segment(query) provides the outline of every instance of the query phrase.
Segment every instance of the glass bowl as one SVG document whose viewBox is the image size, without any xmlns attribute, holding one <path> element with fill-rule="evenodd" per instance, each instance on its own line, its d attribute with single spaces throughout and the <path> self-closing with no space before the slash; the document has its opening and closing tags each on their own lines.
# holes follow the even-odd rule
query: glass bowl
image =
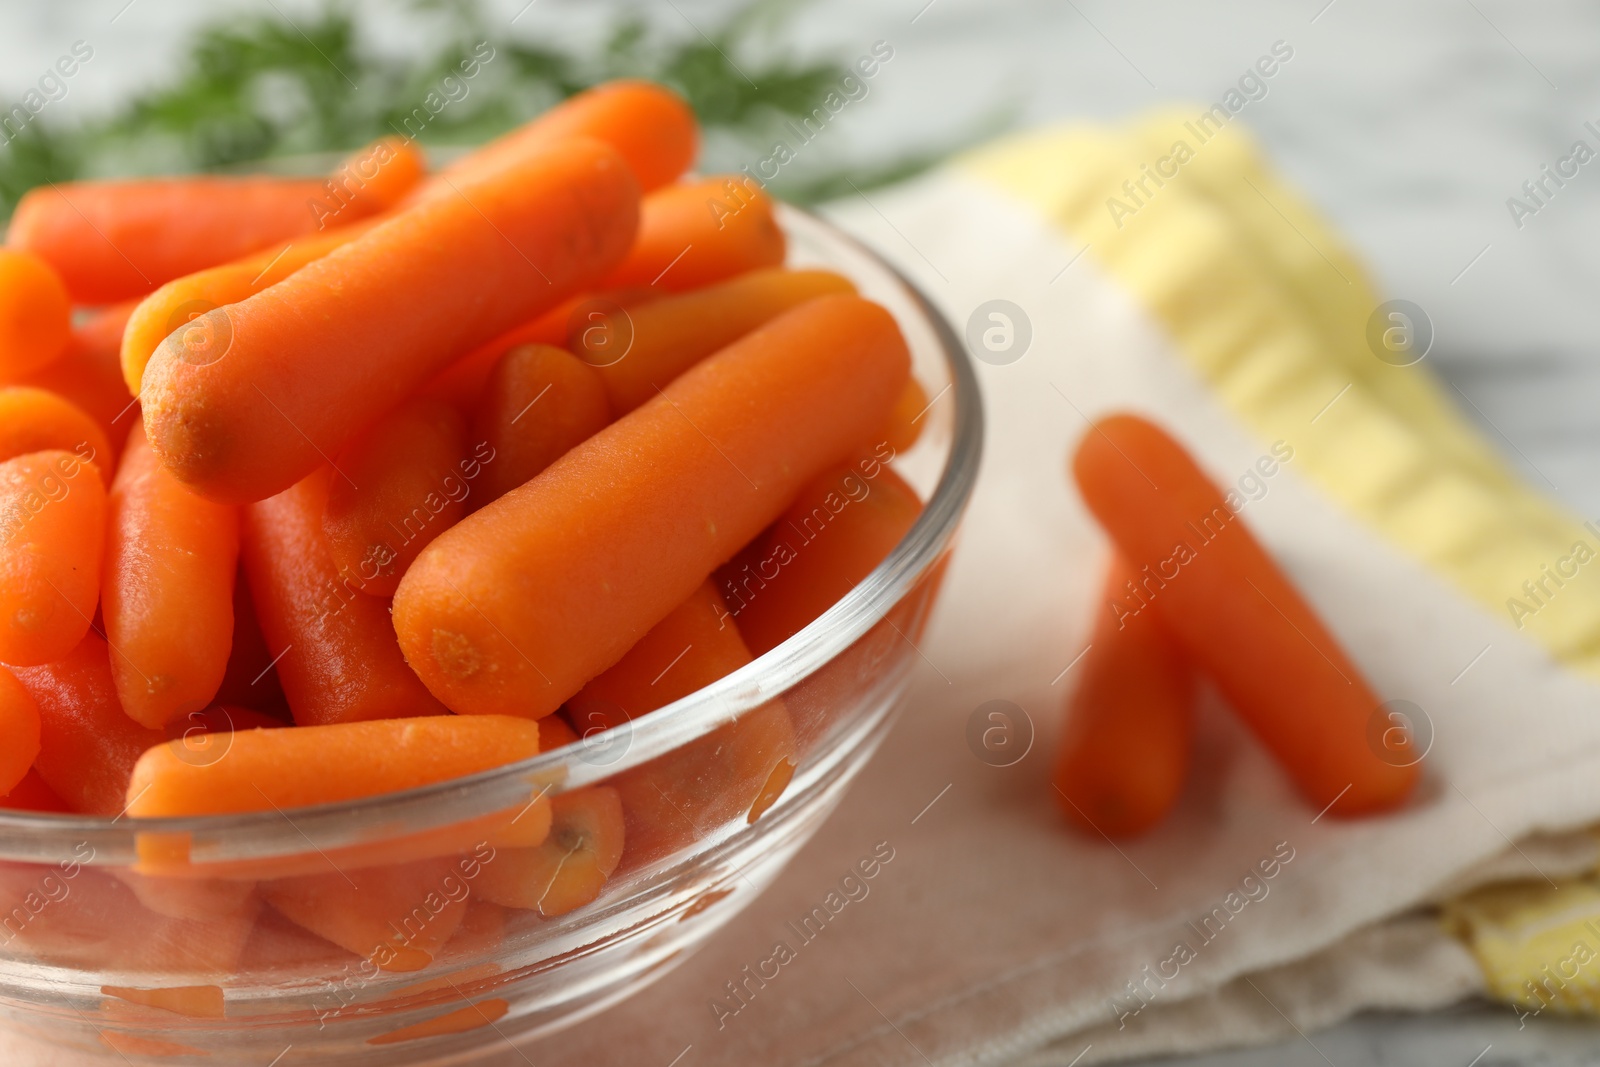
<svg viewBox="0 0 1600 1067">
<path fill-rule="evenodd" d="M 915 373 L 930 399 L 920 440 L 892 464 L 927 502 L 923 514 L 886 559 L 850 593 L 792 638 L 714 684 L 634 722 L 507 767 L 436 786 L 344 805 L 240 816 L 150 820 L 0 813 L 0 1025 L 104 1063 L 163 1063 L 198 1054 L 215 1064 L 460 1064 L 520 1044 L 597 1012 L 665 973 L 761 892 L 828 815 L 885 734 L 918 655 L 916 648 L 977 472 L 983 421 L 974 371 L 958 339 L 925 298 L 877 256 L 819 218 L 784 207 L 792 266 L 821 266 L 843 273 L 895 315 L 911 348 Z M 698 801 L 681 831 L 630 844 L 593 902 L 563 913 L 541 899 L 539 911 L 488 904 L 472 887 L 496 863 L 517 863 L 518 823 L 541 795 L 577 804 L 577 790 L 648 782 L 653 774 L 691 782 Z M 383 933 L 365 959 L 284 919 L 285 900 L 344 910 Z M 759 781 L 738 773 L 743 755 L 780 742 L 792 756 L 792 779 Z M 196 750 L 196 758 L 225 758 L 226 743 Z"/>
</svg>

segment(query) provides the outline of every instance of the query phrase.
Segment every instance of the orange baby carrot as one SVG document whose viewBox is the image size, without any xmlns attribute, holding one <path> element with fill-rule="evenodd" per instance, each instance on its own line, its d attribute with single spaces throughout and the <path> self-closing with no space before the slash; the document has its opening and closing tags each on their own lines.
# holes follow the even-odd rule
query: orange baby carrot
<svg viewBox="0 0 1600 1067">
<path fill-rule="evenodd" d="M 496 716 L 444 716 L 343 723 L 272 730 L 246 730 L 214 743 L 227 745 L 226 757 L 213 761 L 192 758 L 180 741 L 158 744 L 140 758 L 126 789 L 129 815 L 146 817 L 236 813 L 302 807 L 348 801 L 437 783 L 532 757 L 539 752 L 539 725 L 525 719 Z"/>
<path fill-rule="evenodd" d="M 828 271 L 791 271 L 770 269 L 756 270 L 693 292 L 666 297 L 627 311 L 625 321 L 617 324 L 624 336 L 619 343 L 614 330 L 597 329 L 581 321 L 575 324 L 566 341 L 569 350 L 598 370 L 615 413 L 620 416 L 644 403 L 689 367 L 785 311 L 819 296 L 856 292 L 853 284 L 841 276 Z"/>
<path fill-rule="evenodd" d="M 21 780 L 6 794 L 0 797 L 0 809 L 45 813 L 66 814 L 71 812 L 70 808 L 44 781 L 36 769 L 29 769 Z"/>
<path fill-rule="evenodd" d="M 485 864 L 475 886 L 476 892 L 493 904 L 536 911 L 548 918 L 564 915 L 594 900 L 621 861 L 626 837 L 623 804 L 616 790 L 605 785 L 563 793 L 552 798 L 552 826 L 547 840 L 537 847 L 499 849 L 493 861 Z"/>
<path fill-rule="evenodd" d="M 439 401 L 415 399 L 390 412 L 348 445 L 335 461 L 338 472 L 330 481 L 323 526 L 334 565 L 345 576 L 353 576 L 356 590 L 370 596 L 391 598 L 405 570 L 428 543 L 463 517 L 472 485 L 465 472 L 481 465 L 467 458 L 465 420 L 452 406 Z"/>
<path fill-rule="evenodd" d="M 886 417 L 909 372 L 909 355 L 894 319 L 883 308 L 852 295 L 814 300 L 781 316 L 687 372 L 662 394 L 575 448 L 530 482 L 475 513 L 431 544 L 409 570 L 394 601 L 394 622 L 409 663 L 453 711 L 544 716 L 611 664 L 782 510 L 806 482 L 842 459 Z"/>
<path fill-rule="evenodd" d="M 111 672 L 111 651 L 104 640 L 91 632 L 67 657 L 43 666 L 13 669 L 16 676 L 37 703 L 41 722 L 40 751 L 34 765 L 48 786 L 76 812 L 114 816 L 123 810 L 130 776 L 142 753 L 166 740 L 161 733 L 139 726 L 121 710 Z"/>
<path fill-rule="evenodd" d="M 487 443 L 492 460 L 484 465 L 480 487 L 472 505 L 477 509 L 530 480 L 573 447 L 605 427 L 612 419 L 603 384 L 594 369 L 562 349 L 544 345 L 528 345 L 513 349 L 500 358 L 487 382 L 477 410 L 474 438 Z"/>
<path fill-rule="evenodd" d="M 205 315 L 164 341 L 146 369 L 141 395 L 147 432 L 158 454 L 180 479 L 218 500 L 258 500 L 287 488 L 463 353 L 549 308 L 591 282 L 621 258 L 635 228 L 637 191 L 631 175 L 616 154 L 595 142 L 569 142 L 527 162 L 410 209 L 255 296 Z"/>
<path fill-rule="evenodd" d="M 276 671 L 276 651 L 269 651 L 259 623 L 248 579 L 242 566 L 234 581 L 233 640 L 223 681 L 215 699 L 218 704 L 250 708 L 286 721 L 293 720 Z"/>
<path fill-rule="evenodd" d="M 342 574 L 334 564 L 322 529 L 330 472 L 321 469 L 283 493 L 245 508 L 242 525 L 241 552 L 261 630 L 276 660 L 276 672 L 297 724 L 307 726 L 383 718 L 435 715 L 444 711 L 403 662 L 384 601 L 357 593 L 357 577 Z"/>
<path fill-rule="evenodd" d="M 908 382 L 900 397 L 897 401 L 882 431 L 881 437 L 896 454 L 907 452 L 916 444 L 926 423 L 925 419 L 930 402 L 925 390 L 913 376 Z"/>
<path fill-rule="evenodd" d="M 89 415 L 65 398 L 46 390 L 28 386 L 0 387 L 0 462 L 30 453 L 48 451 L 72 452 L 95 464 L 106 480 L 115 469 L 112 449 L 101 426 Z"/>
<path fill-rule="evenodd" d="M 609 145 L 623 157 L 643 191 L 649 192 L 676 180 L 691 165 L 698 148 L 698 126 L 692 111 L 679 96 L 662 86 L 643 81 L 615 80 L 575 95 L 531 121 L 450 165 L 424 186 L 419 196 L 434 195 L 464 181 L 470 181 L 561 141 L 585 136 Z"/>
<path fill-rule="evenodd" d="M 1135 415 L 1115 415 L 1097 422 L 1080 444 L 1071 466 L 1086 504 L 1126 558 L 1140 572 L 1138 602 L 1150 604 L 1191 661 L 1209 676 L 1313 805 L 1343 816 L 1389 810 L 1403 802 L 1418 778 L 1418 769 L 1368 745 L 1369 723 L 1381 705 L 1360 672 L 1318 616 L 1226 503 L 1223 495 L 1179 445 L 1159 427 Z M 1396 747 L 1401 758 L 1410 750 L 1407 742 Z"/>
<path fill-rule="evenodd" d="M 628 856 L 641 862 L 658 858 L 709 834 L 733 818 L 754 821 L 787 785 L 798 759 L 793 727 L 783 703 L 773 700 L 689 744 L 610 780 L 621 796 L 626 819 Z M 617 663 L 585 685 L 566 705 L 566 713 L 588 735 L 622 725 L 697 691 L 753 660 L 714 584 L 707 580 L 640 640 Z"/>
<path fill-rule="evenodd" d="M 106 637 L 118 654 L 112 661 L 117 690 L 126 713 L 141 725 L 156 729 L 209 705 L 222 683 L 230 653 L 234 628 L 233 589 L 238 564 L 239 520 L 237 509 L 201 498 L 180 483 L 158 463 L 139 426 L 134 427 L 109 495 L 109 528 L 101 594 Z"/>
<path fill-rule="evenodd" d="M 47 262 L 34 254 L 14 248 L 0 248 L 0 376 L 28 375 L 44 369 L 63 353 L 71 330 L 71 300 L 61 279 Z"/>
<path fill-rule="evenodd" d="M 120 340 L 120 369 L 126 388 L 136 396 L 141 387 L 144 369 L 163 339 L 208 311 L 244 300 L 288 277 L 301 268 L 361 236 L 383 220 L 379 217 L 296 237 L 279 246 L 169 281 L 136 304 Z"/>
<path fill-rule="evenodd" d="M 0 464 L 0 662 L 24 667 L 48 663 L 69 654 L 88 632 L 98 599 L 105 530 L 106 494 L 98 469 L 72 452 L 46 451 L 17 457 Z"/>
<path fill-rule="evenodd" d="M 0 666 L 0 795 L 8 795 L 25 778 L 39 752 L 40 744 L 40 717 L 38 704 L 11 672 Z"/>
<path fill-rule="evenodd" d="M 776 523 L 739 555 L 743 566 L 722 570 L 722 591 L 750 648 L 757 656 L 777 646 L 831 607 L 882 562 L 905 535 L 922 511 L 921 499 L 886 464 L 894 453 L 882 444 L 876 453 L 832 470 L 805 487 Z"/>
<path fill-rule="evenodd" d="M 661 189 L 645 198 L 641 206 L 638 235 L 626 259 L 612 272 L 604 284 L 608 287 L 651 286 L 676 293 L 696 289 L 753 269 L 781 265 L 786 253 L 786 240 L 774 217 L 772 199 L 746 179 L 725 176 L 707 178 Z"/>
<path fill-rule="evenodd" d="M 61 356 L 42 370 L 26 375 L 10 376 L 0 373 L 0 384 L 26 386 L 44 389 L 66 398 L 91 416 L 100 427 L 112 449 L 105 462 L 114 465 L 119 450 L 131 427 L 140 417 L 137 401 L 125 385 L 120 371 L 119 350 L 123 331 L 136 304 L 124 302 L 93 314 L 73 331 Z"/>
<path fill-rule="evenodd" d="M 272 177 L 187 177 L 58 183 L 35 188 L 22 197 L 11 220 L 8 244 L 33 252 L 56 268 L 75 302 L 93 305 L 115 302 L 148 293 L 168 281 L 320 229 L 333 217 L 345 223 L 390 207 L 394 191 L 389 182 L 376 182 L 371 189 L 355 188 L 361 173 L 374 167 L 375 151 L 398 142 L 393 137 L 358 153 L 328 180 Z M 391 155 L 400 171 L 416 169 L 412 152 Z"/>
<path fill-rule="evenodd" d="M 1095 602 L 1095 624 L 1086 653 L 1075 669 L 1076 683 L 1066 707 L 1066 722 L 1052 777 L 1056 798 L 1065 816 L 1090 837 L 1126 838 L 1141 834 L 1159 822 L 1177 801 L 1190 767 L 1197 679 L 1152 610 L 1131 616 L 1113 609 L 1129 597 L 1129 589 L 1143 576 L 1119 557 L 1112 558 L 1102 601 Z"/>
</svg>

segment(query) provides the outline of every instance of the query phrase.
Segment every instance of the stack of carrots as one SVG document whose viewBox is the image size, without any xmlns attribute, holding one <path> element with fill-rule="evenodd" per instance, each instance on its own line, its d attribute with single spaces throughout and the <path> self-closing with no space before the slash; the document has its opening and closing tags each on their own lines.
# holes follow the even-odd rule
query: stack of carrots
<svg viewBox="0 0 1600 1067">
<path fill-rule="evenodd" d="M 887 464 L 915 440 L 921 397 L 897 323 L 838 274 L 785 269 L 786 242 L 767 194 L 744 178 L 687 178 L 699 131 L 683 101 L 653 84 L 617 81 L 585 93 L 431 175 L 416 145 L 391 137 L 357 152 L 325 180 L 195 178 L 74 183 L 34 190 L 19 205 L 0 259 L 0 684 L 0 807 L 153 818 L 261 811 L 349 801 L 498 767 L 640 717 L 714 681 L 794 634 L 869 572 L 909 528 L 923 505 Z M 495 856 L 474 879 L 474 903 L 557 915 L 591 901 L 625 857 L 665 856 L 731 819 L 756 819 L 781 795 L 798 758 L 794 725 L 776 701 L 680 751 L 600 786 L 544 797 L 473 833 Z M 371 893 L 317 859 L 290 876 L 245 866 L 205 901 L 226 918 L 269 904 L 278 917 L 389 968 L 421 967 L 468 912 L 436 920 L 425 939 L 396 942 L 392 915 L 407 915 L 464 846 L 461 837 L 410 839 L 403 863 L 388 854 Z M 195 876 L 184 852 L 154 843 L 147 873 Z M 143 906 L 194 905 L 126 872 Z M 822 536 L 800 533 L 817 509 L 828 509 Z"/>
<path fill-rule="evenodd" d="M 1112 542 L 1113 552 L 1092 634 L 1069 705 L 1052 784 L 1066 818 L 1088 835 L 1122 838 L 1148 831 L 1176 805 L 1190 765 L 1197 681 L 1208 677 L 1314 808 L 1342 817 L 1392 810 L 1404 802 L 1417 780 L 1419 756 L 1406 729 L 1391 719 L 1348 654 L 1182 446 L 1157 425 L 1135 415 L 1111 415 L 1090 427 L 1072 460 L 1079 493 Z"/>
</svg>

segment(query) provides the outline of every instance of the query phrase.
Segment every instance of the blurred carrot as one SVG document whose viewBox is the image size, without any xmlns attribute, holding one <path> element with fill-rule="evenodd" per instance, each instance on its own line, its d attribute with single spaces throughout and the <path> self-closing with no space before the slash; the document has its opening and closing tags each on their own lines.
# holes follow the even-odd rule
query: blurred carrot
<svg viewBox="0 0 1600 1067">
<path fill-rule="evenodd" d="M 733 819 L 755 820 L 786 786 L 798 760 L 794 730 L 784 704 L 774 700 L 669 753 L 610 779 L 623 801 L 630 861 L 647 862 L 698 840 Z M 699 690 L 751 662 L 753 658 L 712 582 L 707 581 L 652 629 L 614 665 L 588 683 L 566 704 L 566 714 L 588 735 L 623 725 Z"/>
<path fill-rule="evenodd" d="M 721 176 L 702 179 L 662 189 L 646 197 L 641 206 L 638 235 L 628 256 L 606 279 L 604 287 L 651 286 L 676 293 L 696 289 L 756 268 L 780 266 L 786 255 L 786 238 L 777 224 L 771 199 L 746 178 Z"/>
<path fill-rule="evenodd" d="M 31 453 L 49 451 L 72 452 L 95 464 L 106 480 L 115 469 L 114 454 L 102 428 L 92 417 L 65 398 L 43 389 L 29 386 L 0 387 L 0 462 Z"/>
<path fill-rule="evenodd" d="M 0 809 L 6 810 L 61 814 L 71 813 L 71 809 L 44 781 L 36 769 L 29 769 L 21 780 L 6 794 L 0 797 Z"/>
<path fill-rule="evenodd" d="M 54 183 L 32 189 L 18 203 L 10 224 L 8 244 L 34 253 L 57 269 L 73 299 L 81 304 L 105 304 L 149 293 L 166 282 L 323 228 L 332 221 L 350 222 L 390 207 L 405 174 L 421 177 L 414 151 L 395 138 L 387 138 L 351 156 L 328 180 L 272 177 L 183 177 Z M 398 182 L 381 173 L 386 164 L 393 164 Z"/>
<path fill-rule="evenodd" d="M 305 267 L 274 287 L 200 318 L 162 343 L 146 370 L 141 392 L 146 427 L 155 450 L 181 480 L 218 500 L 246 502 L 283 491 L 338 451 L 349 439 L 466 352 L 585 287 L 621 258 L 635 229 L 637 192 L 632 177 L 615 153 L 593 142 L 571 142 L 449 195 L 422 203 Z"/>
<path fill-rule="evenodd" d="M 577 94 L 524 125 L 451 164 L 422 188 L 420 196 L 438 195 L 455 184 L 473 180 L 563 140 L 586 137 L 608 144 L 624 158 L 642 191 L 649 192 L 676 180 L 692 163 L 698 147 L 698 127 L 692 111 L 680 97 L 663 86 L 643 81 L 614 80 Z"/>
<path fill-rule="evenodd" d="M 141 725 L 158 730 L 176 718 L 208 707 L 222 683 L 234 636 L 233 589 L 238 564 L 239 520 L 237 509 L 203 499 L 180 484 L 158 463 L 139 426 L 134 427 L 109 496 L 109 529 L 101 595 L 106 637 L 118 653 L 112 664 L 117 690 L 126 713 Z"/>
<path fill-rule="evenodd" d="M 394 622 L 409 663 L 453 711 L 544 716 L 611 664 L 779 513 L 806 482 L 842 459 L 885 419 L 908 374 L 909 357 L 896 323 L 885 309 L 852 295 L 816 299 L 772 321 L 678 378 L 661 395 L 581 444 L 533 480 L 472 515 L 430 545 L 406 574 L 394 603 Z"/>
<path fill-rule="evenodd" d="M 133 424 L 140 419 L 138 403 L 125 384 L 120 371 L 119 354 L 123 331 L 136 304 L 125 302 L 94 313 L 72 331 L 62 355 L 42 370 L 30 374 L 11 376 L 0 373 L 0 384 L 42 388 L 66 398 L 91 416 L 100 427 L 112 449 L 105 462 L 114 465 L 120 448 Z"/>
<path fill-rule="evenodd" d="M 769 269 L 752 271 L 724 282 L 684 294 L 665 297 L 627 311 L 620 342 L 608 335 L 615 332 L 578 321 L 566 339 L 569 350 L 598 370 L 615 414 L 624 415 L 649 399 L 688 368 L 785 311 L 822 295 L 853 294 L 856 287 L 842 276 L 826 271 L 791 271 Z M 592 340 L 605 335 L 603 343 Z"/>
<path fill-rule="evenodd" d="M 607 786 L 596 786 L 560 794 L 552 798 L 552 827 L 544 844 L 533 848 L 502 849 L 483 868 L 474 888 L 484 899 L 503 906 L 536 911 L 548 919 L 563 915 L 595 900 L 622 858 L 625 840 L 624 811 L 618 792 Z"/>
<path fill-rule="evenodd" d="M 1083 500 L 1129 562 L 1140 572 L 1137 604 L 1150 605 L 1196 667 L 1205 672 L 1287 772 L 1312 806 L 1351 816 L 1391 809 L 1403 802 L 1418 778 L 1416 766 L 1395 766 L 1367 744 L 1368 723 L 1381 704 L 1358 669 L 1306 601 L 1225 502 L 1223 495 L 1175 440 L 1154 424 L 1133 415 L 1114 415 L 1098 421 L 1084 437 L 1071 463 Z"/>
<path fill-rule="evenodd" d="M 441 782 L 532 757 L 539 752 L 539 725 L 522 718 L 495 716 L 459 717 L 449 715 L 276 729 L 246 730 L 212 743 L 226 747 L 226 759 L 195 759 L 180 740 L 163 743 L 144 752 L 127 787 L 128 814 L 141 817 L 223 814 L 296 808 L 349 801 Z M 191 748 L 207 738 L 190 739 Z"/>
<path fill-rule="evenodd" d="M 597 433 L 612 420 L 603 384 L 594 370 L 566 351 L 546 345 L 529 345 L 513 349 L 500 358 L 486 384 L 477 410 L 474 437 L 488 444 L 493 461 L 484 465 L 479 493 L 471 503 L 476 510 L 530 480 L 573 447 Z"/>
<path fill-rule="evenodd" d="M 88 632 L 98 599 L 105 533 L 106 493 L 98 469 L 72 452 L 48 451 L 24 455 L 0 463 L 0 662 L 24 667 L 48 663 L 69 654 Z"/>
<path fill-rule="evenodd" d="M 335 461 L 339 474 L 330 480 L 324 530 L 334 566 L 345 576 L 355 576 L 354 589 L 369 596 L 391 598 L 406 569 L 427 544 L 463 517 L 472 486 L 465 476 L 469 463 L 464 419 L 453 407 L 442 402 L 417 398 L 397 408 L 353 440 Z"/>
<path fill-rule="evenodd" d="M 0 667 L 0 795 L 8 795 L 25 778 L 39 752 L 40 744 L 40 718 L 38 705 L 14 675 L 4 667 Z"/>
<path fill-rule="evenodd" d="M 161 733 L 139 726 L 121 710 L 111 672 L 111 650 L 99 636 L 91 633 L 64 658 L 43 666 L 14 669 L 14 674 L 37 703 L 41 721 L 40 751 L 34 765 L 47 785 L 77 813 L 115 816 L 123 810 L 130 775 L 145 750 L 166 740 Z"/>
<path fill-rule="evenodd" d="M 1066 722 L 1052 780 L 1058 803 L 1066 817 L 1091 837 L 1125 838 L 1143 833 L 1162 819 L 1177 801 L 1190 767 L 1197 682 L 1193 671 L 1151 611 L 1128 618 L 1114 610 L 1143 576 L 1120 557 L 1112 558 L 1089 646 L 1076 670 L 1076 684 L 1066 705 Z"/>
<path fill-rule="evenodd" d="M 909 379 L 900 397 L 897 401 L 882 431 L 881 438 L 896 454 L 907 452 L 916 444 L 926 423 L 924 419 L 930 404 L 929 397 L 915 377 Z"/>
<path fill-rule="evenodd" d="M 284 492 L 245 508 L 242 525 L 241 553 L 263 635 L 276 659 L 276 671 L 297 723 L 306 726 L 384 718 L 435 715 L 444 711 L 403 661 L 390 621 L 389 607 L 383 600 L 356 592 L 356 577 L 342 574 L 334 564 L 322 529 L 330 472 L 324 468 Z"/>
<path fill-rule="evenodd" d="M 14 248 L 0 248 L 0 376 L 26 375 L 39 372 L 56 360 L 64 351 L 71 329 L 71 300 L 61 279 L 47 262 L 34 254 Z"/>
<path fill-rule="evenodd" d="M 905 535 L 922 511 L 921 499 L 885 464 L 894 454 L 882 445 L 879 452 L 828 472 L 805 487 L 776 522 L 739 555 L 742 566 L 722 569 L 722 591 L 753 654 L 760 655 L 798 632 L 844 596 L 882 562 Z"/>
</svg>

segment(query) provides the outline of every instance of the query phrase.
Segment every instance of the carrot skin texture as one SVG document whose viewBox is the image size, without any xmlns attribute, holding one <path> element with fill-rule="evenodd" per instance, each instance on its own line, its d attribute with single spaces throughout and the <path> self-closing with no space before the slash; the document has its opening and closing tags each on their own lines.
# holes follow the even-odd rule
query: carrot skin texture
<svg viewBox="0 0 1600 1067">
<path fill-rule="evenodd" d="M 1053 773 L 1054 795 L 1064 815 L 1088 837 L 1123 839 L 1143 834 L 1163 819 L 1179 799 L 1191 762 L 1196 698 L 1196 675 L 1152 611 L 1121 617 L 1110 606 L 1128 597 L 1128 585 L 1142 576 L 1119 557 L 1112 558 L 1102 601 L 1095 604 L 1095 626 L 1066 707 L 1066 723 Z"/>
<path fill-rule="evenodd" d="M 71 331 L 71 300 L 61 279 L 48 263 L 34 254 L 14 248 L 0 248 L 0 376 L 26 375 L 42 371 L 62 355 Z"/>
<path fill-rule="evenodd" d="M 392 598 L 404 571 L 428 543 L 463 517 L 471 485 L 463 476 L 467 466 L 465 421 L 453 407 L 437 400 L 415 399 L 395 409 L 350 443 L 335 462 L 339 472 L 331 479 L 323 524 L 334 566 L 347 576 L 354 576 L 357 591 L 369 596 Z"/>
<path fill-rule="evenodd" d="M 37 703 L 20 681 L 4 667 L 0 667 L 0 796 L 9 795 L 28 774 L 40 748 L 40 715 Z"/>
<path fill-rule="evenodd" d="M 611 664 L 779 513 L 806 482 L 842 459 L 883 421 L 909 374 L 909 355 L 896 323 L 885 309 L 853 295 L 817 299 L 780 317 L 687 372 L 653 400 L 575 448 L 530 482 L 475 513 L 429 546 L 404 577 L 394 603 L 394 622 L 408 661 L 440 699 L 458 713 L 548 714 Z"/>
<path fill-rule="evenodd" d="M 83 814 L 115 815 L 123 810 L 128 781 L 138 760 L 146 750 L 165 741 L 164 734 L 139 726 L 123 712 L 117 697 L 110 664 L 111 651 L 104 640 L 91 632 L 67 657 L 43 666 L 12 669 L 38 705 L 41 722 L 40 752 L 34 765 L 47 785 L 75 811 Z"/>
<path fill-rule="evenodd" d="M 162 342 L 144 373 L 141 396 L 147 433 L 158 454 L 181 480 L 225 503 L 257 501 L 291 486 L 463 353 L 549 308 L 599 278 L 623 256 L 637 224 L 637 189 L 623 162 L 603 144 L 569 141 L 520 166 L 500 171 L 453 193 L 417 205 L 245 301 L 206 314 Z"/>
<path fill-rule="evenodd" d="M 1402 804 L 1418 779 L 1418 767 L 1393 765 L 1368 744 L 1368 726 L 1381 704 L 1354 663 L 1266 551 L 1227 506 L 1224 497 L 1177 442 L 1157 426 L 1135 415 L 1113 415 L 1098 422 L 1083 438 L 1071 465 L 1086 504 L 1131 565 L 1165 580 L 1149 600 L 1159 618 L 1193 664 L 1210 677 L 1315 808 L 1347 817 L 1388 810 Z"/>
<path fill-rule="evenodd" d="M 112 664 L 120 701 L 128 715 L 143 726 L 156 729 L 210 704 L 222 684 L 233 642 L 233 598 L 239 548 L 239 510 L 207 500 L 187 489 L 160 465 L 138 426 L 134 428 L 110 492 L 106 561 L 102 581 L 102 607 L 107 639 L 118 652 Z"/>
<path fill-rule="evenodd" d="M 445 781 L 528 758 L 539 753 L 539 725 L 522 718 L 435 716 L 279 729 L 244 729 L 214 743 L 227 746 L 225 757 L 213 761 L 188 757 L 181 741 L 165 742 L 143 754 L 126 789 L 130 815 L 147 817 L 238 813 L 312 806 L 354 800 Z"/>
<path fill-rule="evenodd" d="M 601 430 L 611 421 L 611 411 L 603 385 L 596 371 L 568 352 L 551 346 L 527 345 L 509 351 L 495 364 L 477 409 L 474 439 L 487 443 L 494 459 L 483 466 L 480 491 L 471 503 L 475 510 L 529 481 L 572 448 Z"/>
<path fill-rule="evenodd" d="M 0 386 L 0 462 L 31 453 L 49 451 L 66 451 L 89 457 L 107 482 L 115 468 L 112 449 L 102 427 L 86 412 L 65 398 L 46 390 L 30 386 Z"/>
<path fill-rule="evenodd" d="M 877 453 L 831 470 L 805 487 L 777 521 L 739 556 L 742 566 L 722 569 L 722 591 L 751 651 L 758 656 L 788 639 L 838 601 L 868 575 L 904 537 L 923 509 L 917 494 L 886 465 L 894 452 L 882 445 Z"/>
<path fill-rule="evenodd" d="M 744 178 L 714 177 L 663 188 L 646 197 L 641 206 L 638 235 L 627 257 L 607 278 L 604 287 L 650 286 L 667 292 L 684 292 L 704 287 L 751 270 L 782 265 L 787 251 L 786 237 L 776 221 L 772 199 Z M 729 208 L 723 215 L 711 209 L 717 203 Z"/>
<path fill-rule="evenodd" d="M 607 143 L 623 157 L 643 191 L 649 192 L 673 182 L 691 166 L 698 148 L 699 132 L 693 112 L 679 96 L 664 87 L 645 81 L 615 80 L 577 94 L 529 122 L 450 165 L 423 187 L 418 196 L 437 195 L 464 181 L 470 181 L 563 140 L 584 137 Z"/>
<path fill-rule="evenodd" d="M 581 323 L 567 337 L 567 348 L 595 368 L 602 379 L 614 413 L 622 416 L 645 402 L 691 366 L 793 307 L 820 296 L 856 293 L 852 282 L 827 270 L 793 271 L 767 269 L 748 272 L 730 280 L 692 292 L 663 298 L 627 311 L 627 349 L 619 356 L 590 343 L 596 334 Z"/>
<path fill-rule="evenodd" d="M 386 602 L 356 593 L 353 580 L 335 567 L 322 528 L 331 472 L 322 469 L 281 494 L 245 508 L 242 523 L 241 553 L 262 632 L 277 662 L 276 671 L 297 724 L 307 726 L 383 718 L 437 715 L 444 710 L 407 667 L 396 643 Z"/>
<path fill-rule="evenodd" d="M 98 602 L 106 522 L 106 493 L 98 469 L 72 452 L 48 451 L 19 456 L 0 464 L 0 662 L 16 666 L 33 666 L 57 660 L 71 652 L 87 634 Z"/>
</svg>

